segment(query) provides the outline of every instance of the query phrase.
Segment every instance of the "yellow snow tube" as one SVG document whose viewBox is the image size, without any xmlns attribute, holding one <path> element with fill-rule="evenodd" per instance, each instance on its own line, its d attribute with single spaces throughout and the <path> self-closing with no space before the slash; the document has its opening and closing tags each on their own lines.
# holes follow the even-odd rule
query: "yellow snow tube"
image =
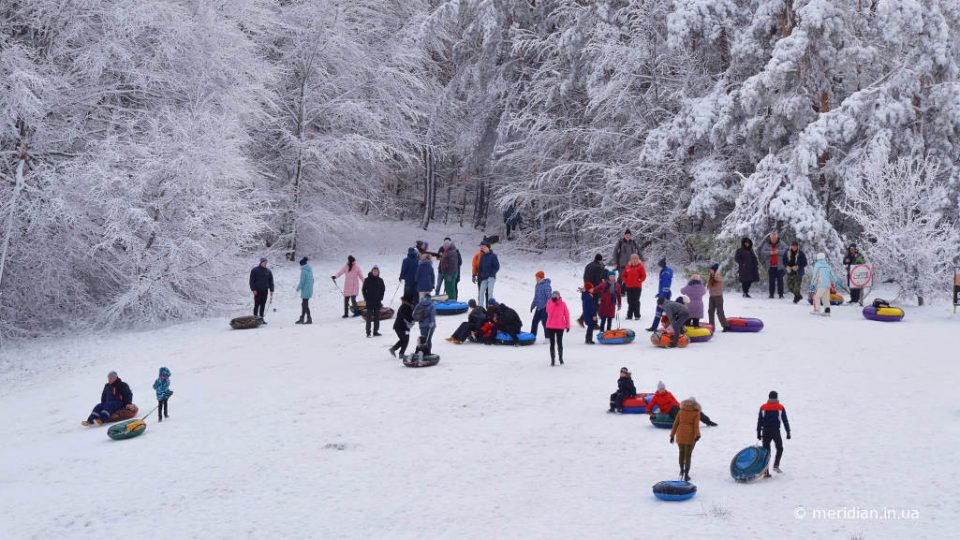
<svg viewBox="0 0 960 540">
<path fill-rule="evenodd" d="M 697 338 L 703 338 L 708 337 L 712 335 L 712 331 L 709 328 L 685 326 L 685 334 L 687 337 L 692 339 Z"/>
<path fill-rule="evenodd" d="M 904 312 L 901 308 L 889 307 L 885 307 L 881 308 L 877 308 L 876 315 L 880 316 L 897 317 L 902 317 L 906 314 Z"/>
</svg>

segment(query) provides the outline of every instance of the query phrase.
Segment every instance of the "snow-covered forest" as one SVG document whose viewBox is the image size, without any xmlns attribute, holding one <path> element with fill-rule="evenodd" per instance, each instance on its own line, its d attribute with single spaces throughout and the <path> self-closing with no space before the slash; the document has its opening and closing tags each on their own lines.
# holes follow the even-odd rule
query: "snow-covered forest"
<svg viewBox="0 0 960 540">
<path fill-rule="evenodd" d="M 230 296 L 250 253 L 293 258 L 318 252 L 363 215 L 417 221 L 427 230 L 448 222 L 496 232 L 506 212 L 518 212 L 524 221 L 517 241 L 576 253 L 610 244 L 629 226 L 649 249 L 689 261 L 728 257 L 741 234 L 758 240 L 773 229 L 837 260 L 846 242 L 859 242 L 867 258 L 914 296 L 946 287 L 956 252 L 960 195 L 960 2 L 945 0 L 10 0 L 0 8 L 0 335 L 17 336 L 87 324 L 109 325 L 198 316 Z"/>
</svg>

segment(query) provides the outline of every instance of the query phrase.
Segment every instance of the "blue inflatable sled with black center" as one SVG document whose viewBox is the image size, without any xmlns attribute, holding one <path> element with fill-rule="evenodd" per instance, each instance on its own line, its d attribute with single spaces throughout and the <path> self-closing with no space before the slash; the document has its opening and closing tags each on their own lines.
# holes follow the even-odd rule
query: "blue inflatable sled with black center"
<svg viewBox="0 0 960 540">
<path fill-rule="evenodd" d="M 536 340 L 536 336 L 531 333 L 525 332 L 520 332 L 518 335 L 519 340 L 518 344 L 522 346 L 532 345 Z M 498 332 L 495 339 L 495 342 L 500 345 L 514 345 L 514 340 L 512 336 L 502 332 Z"/>
<path fill-rule="evenodd" d="M 753 481 L 762 476 L 769 464 L 770 456 L 770 451 L 760 446 L 750 446 L 737 453 L 732 460 L 730 466 L 731 475 L 735 481 L 744 483 Z"/>
</svg>

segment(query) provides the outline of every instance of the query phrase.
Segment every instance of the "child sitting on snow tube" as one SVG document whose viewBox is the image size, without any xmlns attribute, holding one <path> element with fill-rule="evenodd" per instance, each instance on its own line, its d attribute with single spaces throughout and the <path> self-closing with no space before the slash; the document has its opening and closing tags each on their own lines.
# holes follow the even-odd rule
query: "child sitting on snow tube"
<svg viewBox="0 0 960 540">
<path fill-rule="evenodd" d="M 630 372 L 626 367 L 621 367 L 620 374 L 617 382 L 618 386 L 618 390 L 610 396 L 610 407 L 608 412 L 623 412 L 623 400 L 637 396 L 636 388 Z"/>
</svg>

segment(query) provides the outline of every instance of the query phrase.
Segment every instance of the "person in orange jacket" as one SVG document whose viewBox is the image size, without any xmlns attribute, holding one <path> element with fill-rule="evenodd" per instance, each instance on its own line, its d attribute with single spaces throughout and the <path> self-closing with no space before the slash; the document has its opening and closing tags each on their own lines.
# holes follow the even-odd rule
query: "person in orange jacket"
<svg viewBox="0 0 960 540">
<path fill-rule="evenodd" d="M 472 279 L 473 283 L 477 284 L 478 290 L 478 295 L 480 290 L 480 284 L 478 280 L 478 276 L 479 266 L 480 260 L 483 254 L 483 250 L 479 249 L 472 259 Z"/>
<path fill-rule="evenodd" d="M 663 382 L 659 381 L 657 386 L 657 390 L 646 406 L 646 410 L 651 416 L 655 415 L 653 411 L 655 407 L 659 409 L 659 414 L 668 414 L 672 420 L 676 420 L 676 415 L 680 412 L 681 408 L 680 404 L 671 392 L 667 391 Z M 706 425 L 712 427 L 718 425 L 701 411 L 700 416 L 701 421 Z"/>
<path fill-rule="evenodd" d="M 621 276 L 626 292 L 628 307 L 626 318 L 627 320 L 640 319 L 640 299 L 642 291 L 642 286 L 647 276 L 644 266 L 638 254 L 635 253 L 630 256 L 629 262 L 621 271 Z"/>
</svg>

